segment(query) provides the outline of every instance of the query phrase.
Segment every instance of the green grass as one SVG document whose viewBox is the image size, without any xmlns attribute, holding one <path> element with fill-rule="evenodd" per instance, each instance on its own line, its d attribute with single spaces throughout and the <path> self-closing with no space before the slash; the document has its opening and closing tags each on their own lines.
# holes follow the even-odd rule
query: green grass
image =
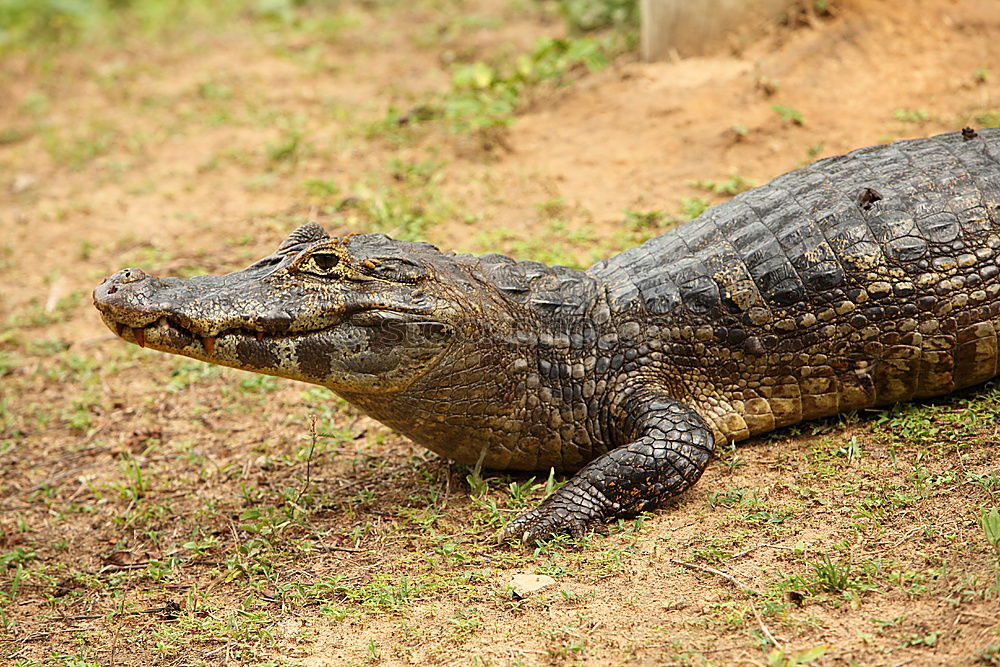
<svg viewBox="0 0 1000 667">
<path fill-rule="evenodd" d="M 771 108 L 785 124 L 791 124 L 800 126 L 804 124 L 804 118 L 800 111 L 790 106 L 778 104 L 773 104 Z"/>
<path fill-rule="evenodd" d="M 528 53 L 493 65 L 482 61 L 456 65 L 452 72 L 452 88 L 438 103 L 439 112 L 455 132 L 483 131 L 510 126 L 525 94 L 544 83 L 557 86 L 565 83 L 573 70 L 578 67 L 591 71 L 603 69 L 615 54 L 610 42 L 587 37 L 563 39 L 543 39 Z"/>
<path fill-rule="evenodd" d="M 690 182 L 693 187 L 706 190 L 718 195 L 726 195 L 733 196 L 752 188 L 756 185 L 752 180 L 749 180 L 738 174 L 730 174 L 726 180 L 721 181 L 717 181 L 709 179 L 698 179 Z"/>
<path fill-rule="evenodd" d="M 978 125 L 984 128 L 989 128 L 1000 127 L 1000 110 L 987 110 L 979 113 L 975 115 L 975 120 Z"/>
<path fill-rule="evenodd" d="M 121 41 L 130 33 L 136 31 L 149 36 L 155 36 L 182 22 L 199 21 L 222 21 L 254 6 L 250 0 L 222 0 L 208 4 L 179 0 L 0 0 L 0 49 L 41 49 L 56 45 L 72 45 L 94 40 Z"/>
<path fill-rule="evenodd" d="M 636 41 L 639 23 L 638 1 L 634 0 L 558 0 L 559 11 L 572 32 L 582 33 L 606 29 L 614 29 L 624 32 L 629 40 Z"/>
<path fill-rule="evenodd" d="M 593 28 L 580 28 L 577 33 L 607 26 L 612 31 L 600 36 L 574 34 L 565 38 L 541 38 L 531 51 L 490 61 L 459 62 L 451 67 L 451 88 L 438 95 L 426 96 L 405 113 L 390 105 L 385 117 L 368 126 L 368 136 L 384 136 L 401 143 L 400 129 L 440 121 L 457 134 L 476 133 L 489 142 L 503 144 L 498 133 L 512 124 L 527 99 L 541 88 L 565 86 L 584 72 L 595 72 L 607 67 L 615 57 L 636 47 L 626 27 L 629 21 L 610 18 L 619 15 L 625 4 L 632 6 L 634 3 L 617 3 L 622 6 L 609 8 L 606 19 L 585 18 L 582 4 L 597 5 L 599 3 L 580 3 L 579 11 L 567 8 L 566 13 L 572 26 L 579 21 Z"/>
<path fill-rule="evenodd" d="M 930 120 L 930 115 L 924 109 L 902 108 L 894 110 L 893 114 L 896 119 L 902 122 L 911 123 L 923 123 Z"/>
</svg>

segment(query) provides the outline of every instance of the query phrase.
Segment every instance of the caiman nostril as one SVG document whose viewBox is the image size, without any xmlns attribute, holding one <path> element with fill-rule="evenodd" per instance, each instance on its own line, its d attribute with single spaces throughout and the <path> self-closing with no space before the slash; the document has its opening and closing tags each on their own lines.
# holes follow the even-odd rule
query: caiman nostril
<svg viewBox="0 0 1000 667">
<path fill-rule="evenodd" d="M 120 271 L 111 278 L 118 285 L 141 281 L 148 277 L 146 273 L 140 269 L 136 268 L 127 268 Z"/>
</svg>

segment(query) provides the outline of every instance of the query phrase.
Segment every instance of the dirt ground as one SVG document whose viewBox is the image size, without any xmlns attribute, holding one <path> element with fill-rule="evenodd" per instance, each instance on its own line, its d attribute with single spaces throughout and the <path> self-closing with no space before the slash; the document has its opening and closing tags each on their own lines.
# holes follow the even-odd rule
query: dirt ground
<svg viewBox="0 0 1000 667">
<path fill-rule="evenodd" d="M 1000 561 L 979 523 L 980 512 L 1000 504 L 1000 391 L 990 386 L 944 401 L 802 425 L 721 453 L 699 484 L 674 505 L 578 543 L 558 539 L 527 553 L 492 543 L 501 522 L 544 495 L 544 480 L 484 472 L 488 489 L 474 497 L 466 469 L 430 455 L 319 388 L 222 369 L 127 346 L 103 328 L 89 295 L 101 278 L 127 265 L 169 276 L 234 270 L 271 251 L 292 228 L 311 218 L 338 232 L 379 230 L 473 253 L 494 251 L 584 266 L 642 239 L 635 213 L 678 214 L 727 197 L 725 184 L 760 183 L 812 160 L 878 142 L 1000 123 L 1000 0 L 842 0 L 817 4 L 781 23 L 753 27 L 714 56 L 643 65 L 628 51 L 597 72 L 573 67 L 561 85 L 541 84 L 526 92 L 509 129 L 457 134 L 440 120 L 406 122 L 449 90 L 453 64 L 508 59 L 567 29 L 545 3 L 483 1 L 358 2 L 321 9 L 277 2 L 281 12 L 238 10 L 221 19 L 197 15 L 150 32 L 2 53 L 0 71 L 0 665 L 652 664 L 865 665 L 1000 664 Z M 556 586 L 523 600 L 511 596 L 509 577 L 524 572 L 552 576 Z"/>
</svg>

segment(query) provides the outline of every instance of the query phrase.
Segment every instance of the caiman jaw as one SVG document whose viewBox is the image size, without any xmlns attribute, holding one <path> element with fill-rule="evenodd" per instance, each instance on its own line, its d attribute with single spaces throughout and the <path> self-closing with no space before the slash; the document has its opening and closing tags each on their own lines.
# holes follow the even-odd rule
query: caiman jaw
<svg viewBox="0 0 1000 667">
<path fill-rule="evenodd" d="M 266 334 L 262 331 L 243 327 L 228 329 L 213 335 L 200 334 L 195 332 L 169 316 L 160 316 L 156 322 L 143 326 L 131 326 L 122 322 L 115 321 L 105 314 L 106 323 L 113 327 L 117 335 L 126 340 L 130 340 L 141 347 L 147 347 L 147 338 L 158 343 L 150 346 L 160 349 L 164 347 L 163 342 L 170 340 L 200 341 L 206 357 L 213 357 L 217 338 L 228 335 L 233 335 L 249 338 L 253 338 L 258 342 L 262 342 Z M 165 351 L 174 351 L 172 348 Z"/>
</svg>

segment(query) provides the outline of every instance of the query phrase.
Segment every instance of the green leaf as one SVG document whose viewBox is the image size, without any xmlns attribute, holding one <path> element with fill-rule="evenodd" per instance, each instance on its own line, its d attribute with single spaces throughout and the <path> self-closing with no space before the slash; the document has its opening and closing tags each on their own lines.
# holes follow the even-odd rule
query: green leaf
<svg viewBox="0 0 1000 667">
<path fill-rule="evenodd" d="M 983 509 L 981 513 L 981 524 L 986 535 L 987 539 L 994 548 L 1000 550 L 1000 511 L 995 507 L 988 511 Z"/>
</svg>

